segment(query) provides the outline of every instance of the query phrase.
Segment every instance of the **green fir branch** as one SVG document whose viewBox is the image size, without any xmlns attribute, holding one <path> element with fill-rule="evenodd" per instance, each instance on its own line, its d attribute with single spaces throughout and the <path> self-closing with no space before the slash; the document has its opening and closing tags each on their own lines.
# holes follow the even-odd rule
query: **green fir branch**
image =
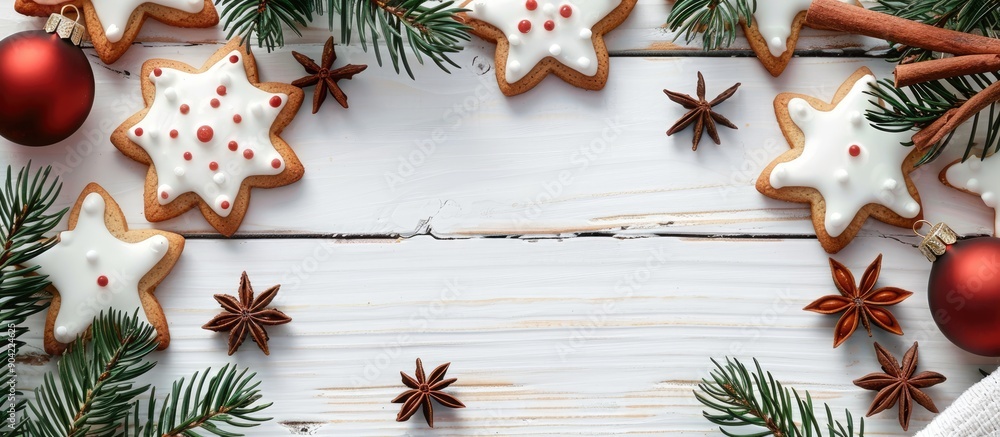
<svg viewBox="0 0 1000 437">
<path fill-rule="evenodd" d="M 785 388 L 768 372 L 764 372 L 755 358 L 756 373 L 751 373 L 739 360 L 727 358 L 725 366 L 712 359 L 716 367 L 711 373 L 711 380 L 703 379 L 694 394 L 700 402 L 713 412 L 703 412 L 703 416 L 709 421 L 719 426 L 722 433 L 728 436 L 761 437 L 765 436 L 788 437 L 822 436 L 835 437 L 864 437 L 864 420 L 860 419 L 860 425 L 856 435 L 852 414 L 846 410 L 846 426 L 834 419 L 829 406 L 824 405 L 826 413 L 826 426 L 820 426 L 820 419 L 814 413 L 813 401 L 807 391 L 803 400 L 794 389 Z M 748 434 L 736 434 L 726 428 L 749 427 L 754 429 Z M 800 422 L 794 421 L 797 413 Z"/>
<path fill-rule="evenodd" d="M 1000 27 L 1000 0 L 879 0 L 879 3 L 873 10 L 941 28 L 967 33 L 974 33 L 997 38 Z M 913 47 L 894 47 L 894 52 L 890 57 L 891 62 L 917 62 L 930 59 L 934 56 L 930 51 Z"/>
<path fill-rule="evenodd" d="M 867 111 L 866 117 L 876 129 L 892 132 L 918 131 L 928 126 L 952 110 L 958 108 L 989 85 L 1000 80 L 1000 74 L 989 73 L 964 76 L 960 76 L 917 84 L 903 89 L 896 88 L 892 80 L 885 79 L 878 82 L 868 94 L 882 101 L 886 105 L 880 105 L 873 101 L 873 107 Z M 978 154 L 984 159 L 1000 150 L 1000 120 L 999 103 L 994 103 L 986 109 L 976 114 L 971 121 L 971 127 L 962 160 L 967 160 L 975 154 L 977 146 L 981 146 L 982 152 Z M 941 155 L 954 137 L 954 131 L 946 139 L 930 147 L 917 164 L 922 165 L 934 160 Z M 982 125 L 986 126 L 986 137 L 984 142 L 976 143 L 976 135 Z M 913 146 L 912 141 L 903 146 Z"/>
<path fill-rule="evenodd" d="M 247 374 L 247 369 L 240 371 L 234 366 L 226 365 L 205 384 L 211 369 L 201 373 L 195 372 L 186 385 L 183 378 L 174 382 L 172 392 L 163 400 L 158 412 L 154 389 L 144 413 L 139 403 L 135 404 L 131 422 L 127 418 L 124 429 L 133 431 L 128 436 L 137 437 L 181 436 L 199 436 L 194 430 L 201 429 L 220 436 L 234 436 L 243 435 L 222 430 L 218 424 L 226 424 L 242 428 L 253 427 L 272 418 L 256 417 L 257 413 L 269 407 L 272 403 L 256 404 L 261 397 L 257 388 L 261 382 L 254 381 L 255 374 Z M 146 425 L 138 425 L 142 416 L 146 417 Z M 136 427 L 129 427 L 134 423 Z"/>
<path fill-rule="evenodd" d="M 756 8 L 756 0 L 677 0 L 667 20 L 667 25 L 670 31 L 678 32 L 675 36 L 675 41 L 683 36 L 685 43 L 691 43 L 701 35 L 701 39 L 704 50 L 709 51 L 732 46 L 737 36 L 737 31 L 741 23 L 751 23 L 752 15 Z"/>
<path fill-rule="evenodd" d="M 113 437 L 131 409 L 135 398 L 149 389 L 148 385 L 135 387 L 134 380 L 154 367 L 156 363 L 143 360 L 158 346 L 154 327 L 140 320 L 137 312 L 131 316 L 121 312 L 112 312 L 96 316 L 90 328 L 71 345 L 58 364 L 58 382 L 54 373 L 47 374 L 41 386 L 35 389 L 35 400 L 28 405 L 35 419 L 28 424 L 29 433 L 34 437 Z"/>
<path fill-rule="evenodd" d="M 17 265 L 33 258 L 52 247 L 57 241 L 51 240 L 41 242 L 42 236 L 53 229 L 65 215 L 67 208 L 52 214 L 48 213 L 62 186 L 57 177 L 50 180 L 51 166 L 32 174 L 30 163 L 14 177 L 12 168 L 8 165 L 5 182 L 0 190 L 0 326 L 0 353 L 10 361 L 25 344 L 20 338 L 28 329 L 21 326 L 28 316 L 44 310 L 48 305 L 49 295 L 44 291 L 50 284 L 47 277 L 35 274 L 36 268 L 21 269 Z M 5 428 L 0 434 L 4 437 L 19 437 L 25 435 L 27 422 L 21 419 L 27 404 L 20 391 L 14 391 L 12 400 L 10 388 L 17 384 L 15 368 L 10 364 L 0 367 L 0 391 L 0 427 Z"/>
<path fill-rule="evenodd" d="M 284 45 L 284 28 L 301 35 L 299 28 L 308 26 L 315 15 L 327 15 L 330 31 L 338 22 L 341 28 L 341 42 L 350 45 L 356 32 L 363 49 L 367 52 L 369 41 L 374 48 L 379 65 L 383 64 L 380 42 L 382 42 L 396 72 L 403 70 L 413 79 L 410 56 L 414 56 L 419 64 L 423 64 L 425 56 L 443 71 L 449 71 L 449 67 L 460 67 L 448 56 L 462 50 L 462 43 L 470 39 L 470 28 L 458 20 L 458 14 L 466 10 L 454 6 L 455 1 L 419 0 L 215 0 L 222 8 L 221 15 L 230 37 L 239 34 L 247 45 L 255 36 L 259 47 L 266 47 L 269 51 Z"/>
</svg>

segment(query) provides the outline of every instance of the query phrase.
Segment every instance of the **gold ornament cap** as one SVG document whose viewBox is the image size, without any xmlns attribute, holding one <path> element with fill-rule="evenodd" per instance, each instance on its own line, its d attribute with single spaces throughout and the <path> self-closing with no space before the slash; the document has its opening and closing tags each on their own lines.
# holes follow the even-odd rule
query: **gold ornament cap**
<svg viewBox="0 0 1000 437">
<path fill-rule="evenodd" d="M 958 236 L 947 224 L 943 223 L 934 224 L 927 235 L 922 235 L 916 230 L 924 224 L 930 225 L 932 223 L 922 220 L 914 224 L 914 231 L 919 236 L 923 237 L 923 240 L 918 248 L 930 262 L 935 262 L 939 256 L 944 254 L 948 246 L 955 244 L 958 240 Z"/>
<path fill-rule="evenodd" d="M 59 13 L 50 15 L 43 29 L 49 33 L 54 33 L 58 35 L 62 38 L 68 40 L 76 46 L 80 46 L 85 38 L 86 34 L 86 28 L 80 21 L 82 15 L 77 7 L 73 5 L 65 5 Z M 77 18 L 73 20 L 64 15 L 67 8 L 72 8 Z"/>
</svg>

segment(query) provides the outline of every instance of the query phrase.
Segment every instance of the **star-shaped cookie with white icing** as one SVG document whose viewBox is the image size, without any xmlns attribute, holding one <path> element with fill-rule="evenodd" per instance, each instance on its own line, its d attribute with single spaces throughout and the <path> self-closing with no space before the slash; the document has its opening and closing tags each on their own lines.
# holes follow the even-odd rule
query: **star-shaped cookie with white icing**
<svg viewBox="0 0 1000 437">
<path fill-rule="evenodd" d="M 15 0 L 14 7 L 16 11 L 26 15 L 45 17 L 53 13 L 58 13 L 65 5 L 73 5 L 83 11 L 84 21 L 96 52 L 104 63 L 111 64 L 118 60 L 129 48 L 137 36 L 145 19 L 150 18 L 172 26 L 190 28 L 203 28 L 215 26 L 220 20 L 212 0 Z"/>
<path fill-rule="evenodd" d="M 149 221 L 163 221 L 177 216 L 197 206 L 212 226 L 226 236 L 234 235 L 248 209 L 251 187 L 271 188 L 290 184 L 300 179 L 304 171 L 302 165 L 290 147 L 279 135 L 296 113 L 303 99 L 302 89 L 282 83 L 259 83 L 254 57 L 235 39 L 218 51 L 200 70 L 176 61 L 155 59 L 144 62 L 141 75 L 143 94 L 147 107 L 124 122 L 112 135 L 112 141 L 118 149 L 134 160 L 150 165 L 145 183 L 145 215 Z"/>
<path fill-rule="evenodd" d="M 753 23 L 742 23 L 747 38 L 751 47 L 767 70 L 775 77 L 780 76 L 787 66 L 793 56 L 801 30 L 805 24 L 806 12 L 811 5 L 813 0 L 764 0 L 757 2 L 756 8 L 753 14 Z M 845 3 L 862 7 L 858 0 L 838 0 Z"/>
<path fill-rule="evenodd" d="M 164 313 L 153 293 L 157 285 L 165 278 L 179 258 L 184 246 L 184 238 L 176 234 L 155 230 L 129 230 L 123 213 L 112 197 L 97 184 L 91 183 L 86 187 L 69 215 L 69 230 L 60 233 L 56 244 L 50 249 L 26 263 L 26 267 L 39 266 L 38 273 L 49 276 L 53 297 L 49 310 L 44 335 L 45 350 L 51 354 L 61 353 L 66 347 L 88 328 L 96 316 L 111 309 L 122 311 L 130 315 L 137 310 L 140 320 L 151 324 L 156 330 L 160 350 L 168 346 L 170 338 Z"/>
<path fill-rule="evenodd" d="M 827 252 L 836 253 L 849 244 L 869 217 L 900 227 L 911 227 L 922 217 L 919 194 L 909 176 L 920 156 L 919 151 L 901 145 L 911 139 L 908 132 L 890 133 L 873 128 L 864 116 L 871 104 L 866 93 L 876 79 L 869 69 L 861 68 L 841 86 L 832 103 L 826 103 L 813 97 L 789 93 L 780 94 L 773 102 L 780 127 L 792 149 L 780 156 L 764 170 L 756 184 L 757 189 L 767 196 L 777 199 L 811 204 L 812 221 L 819 240 Z"/>
<path fill-rule="evenodd" d="M 940 178 L 943 183 L 951 187 L 973 195 L 979 196 L 986 205 L 994 210 L 994 236 L 1000 228 L 1000 216 L 997 212 L 1000 205 L 1000 156 L 988 156 L 984 161 L 977 157 L 972 157 L 964 162 L 958 161 L 951 164 L 941 172 Z"/>
<path fill-rule="evenodd" d="M 462 6 L 470 10 L 464 14 L 464 19 L 472 28 L 472 33 L 497 44 L 495 60 L 497 79 L 501 90 L 507 97 L 523 93 L 538 85 L 550 72 L 577 87 L 590 90 L 602 90 L 607 81 L 610 63 L 603 36 L 622 23 L 636 6 L 636 0 L 468 0 Z"/>
</svg>

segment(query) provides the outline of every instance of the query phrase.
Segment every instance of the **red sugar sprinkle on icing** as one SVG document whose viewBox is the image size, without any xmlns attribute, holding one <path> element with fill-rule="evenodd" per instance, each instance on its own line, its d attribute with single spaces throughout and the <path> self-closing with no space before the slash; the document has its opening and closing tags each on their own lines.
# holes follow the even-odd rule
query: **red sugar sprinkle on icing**
<svg viewBox="0 0 1000 437">
<path fill-rule="evenodd" d="M 134 134 L 137 136 L 142 136 L 144 131 L 143 130 L 141 127 L 134 129 Z"/>
<path fill-rule="evenodd" d="M 207 142 L 211 141 L 214 135 L 213 129 L 210 126 L 204 125 L 198 128 L 197 135 L 198 139 L 202 142 Z"/>
<path fill-rule="evenodd" d="M 172 138 L 177 138 L 179 134 L 177 130 L 176 129 L 169 131 L 169 136 Z"/>
<path fill-rule="evenodd" d="M 535 10 L 537 7 L 537 1 L 535 0 L 527 0 L 525 4 L 526 9 L 529 10 Z"/>
<path fill-rule="evenodd" d="M 523 20 L 519 22 L 518 27 L 519 31 L 523 33 L 527 33 L 530 31 L 531 27 L 531 22 L 528 20 Z"/>
<path fill-rule="evenodd" d="M 217 89 L 217 94 L 221 96 L 225 96 L 227 93 L 227 89 L 224 85 L 220 85 Z"/>
<path fill-rule="evenodd" d="M 162 191 L 164 192 L 161 192 L 161 198 L 166 199 L 170 198 L 169 197 L 169 195 L 166 191 Z"/>
<path fill-rule="evenodd" d="M 269 99 L 269 104 L 273 107 L 277 108 L 278 107 L 282 104 L 282 98 L 279 96 L 272 96 L 270 100 Z"/>
<path fill-rule="evenodd" d="M 544 28 L 549 31 L 551 31 L 554 29 L 555 25 L 554 21 L 550 20 L 547 20 L 544 24 Z"/>
<path fill-rule="evenodd" d="M 221 102 L 217 99 L 213 98 L 210 102 L 210 104 L 213 108 L 217 108 L 220 106 Z"/>
<path fill-rule="evenodd" d="M 239 114 L 235 114 L 233 117 L 234 124 L 235 123 L 241 123 L 242 119 L 242 116 Z"/>
<path fill-rule="evenodd" d="M 190 110 L 190 109 L 189 105 L 185 104 L 182 104 L 180 107 L 180 112 L 183 114 L 188 114 Z"/>
<path fill-rule="evenodd" d="M 239 57 L 236 55 L 231 55 L 229 59 L 230 62 L 235 64 L 235 63 L 239 62 Z"/>
<path fill-rule="evenodd" d="M 192 156 L 191 152 L 184 152 L 183 156 L 185 160 L 191 161 L 189 160 L 191 160 L 193 156 Z"/>
<path fill-rule="evenodd" d="M 238 148 L 238 143 L 235 141 L 230 141 L 228 144 L 228 146 L 229 150 L 234 151 L 236 151 Z"/>
<path fill-rule="evenodd" d="M 280 168 L 281 164 L 280 160 L 278 159 L 273 159 L 271 163 L 272 167 L 276 169 L 279 168 Z"/>
<path fill-rule="evenodd" d="M 154 68 L 153 72 L 154 76 L 158 77 L 162 75 L 162 69 L 160 68 Z"/>
<path fill-rule="evenodd" d="M 219 170 L 218 169 L 219 166 L 217 162 L 213 161 L 209 163 L 209 169 L 213 171 Z"/>
<path fill-rule="evenodd" d="M 855 144 L 856 145 L 851 145 L 849 148 L 849 154 L 853 157 L 857 157 L 861 154 L 861 150 L 860 146 Z"/>
<path fill-rule="evenodd" d="M 254 155 L 254 152 L 250 149 L 246 149 L 243 151 L 243 155 L 245 159 L 252 159 Z"/>
<path fill-rule="evenodd" d="M 109 280 L 106 276 L 102 275 L 97 278 L 97 284 L 101 287 L 105 287 L 109 284 Z"/>
<path fill-rule="evenodd" d="M 569 18 L 572 14 L 572 8 L 568 5 L 563 5 L 560 9 L 560 14 L 565 18 Z"/>
<path fill-rule="evenodd" d="M 230 207 L 231 206 L 229 201 L 223 201 L 220 203 L 220 207 L 223 209 L 229 209 Z"/>
</svg>

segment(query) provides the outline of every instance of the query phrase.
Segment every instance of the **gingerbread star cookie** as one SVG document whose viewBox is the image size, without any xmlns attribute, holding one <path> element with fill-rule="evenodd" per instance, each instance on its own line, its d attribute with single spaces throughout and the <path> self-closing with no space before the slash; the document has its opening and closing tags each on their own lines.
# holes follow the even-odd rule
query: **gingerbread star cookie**
<svg viewBox="0 0 1000 437">
<path fill-rule="evenodd" d="M 236 232 L 248 208 L 251 187 L 269 188 L 287 185 L 300 179 L 304 171 L 303 166 L 287 143 L 278 135 L 292 119 L 303 101 L 303 90 L 290 85 L 279 83 L 259 83 L 254 57 L 235 39 L 221 49 L 199 70 L 177 61 L 156 59 L 145 62 L 142 69 L 142 91 L 147 107 L 124 122 L 112 135 L 112 141 L 117 148 L 132 159 L 150 165 L 145 184 L 145 214 L 147 219 L 155 222 L 173 218 L 197 206 L 212 226 L 222 234 L 230 236 Z"/>
<path fill-rule="evenodd" d="M 922 217 L 919 194 L 909 176 L 920 156 L 919 151 L 900 144 L 911 140 L 908 132 L 891 133 L 875 129 L 864 117 L 871 104 L 866 93 L 876 80 L 870 70 L 862 68 L 849 78 L 836 94 L 833 103 L 826 103 L 813 97 L 788 93 L 779 94 L 774 104 L 779 124 L 792 149 L 780 156 L 764 170 L 756 184 L 758 191 L 771 198 L 811 204 L 812 220 L 819 240 L 826 252 L 835 253 L 847 246 L 869 217 L 900 227 L 911 227 Z"/>
<path fill-rule="evenodd" d="M 964 162 L 958 161 L 951 164 L 942 171 L 940 175 L 941 181 L 951 187 L 967 193 L 979 196 L 986 205 L 994 210 L 995 236 L 1000 228 L 1000 216 L 997 212 L 1000 202 L 998 198 L 1000 194 L 1000 157 L 992 156 L 984 160 L 977 157 L 972 157 Z"/>
<path fill-rule="evenodd" d="M 602 90 L 607 81 L 609 70 L 609 56 L 603 36 L 619 25 L 628 17 L 638 0 L 467 0 L 462 6 L 470 10 L 464 14 L 464 19 L 472 28 L 472 33 L 497 44 L 495 59 L 497 81 L 502 92 L 508 96 L 524 93 L 538 84 L 550 73 L 577 87 L 590 90 Z"/>
<path fill-rule="evenodd" d="M 44 346 L 47 353 L 58 354 L 88 328 L 96 316 L 111 309 L 122 311 L 130 315 L 138 309 L 139 319 L 152 325 L 156 330 L 160 349 L 166 349 L 170 339 L 166 320 L 162 308 L 153 294 L 156 287 L 170 272 L 182 252 L 185 241 L 180 235 L 158 230 L 129 230 L 124 215 L 115 200 L 99 185 L 91 183 L 83 191 L 69 216 L 69 230 L 60 233 L 56 244 L 50 249 L 26 263 L 26 267 L 39 266 L 38 273 L 49 277 L 53 297 L 48 313 L 44 335 Z"/>
<path fill-rule="evenodd" d="M 150 18 L 172 26 L 190 28 L 214 27 L 220 21 L 212 0 L 15 0 L 14 7 L 17 12 L 27 15 L 45 17 L 58 12 L 64 5 L 73 5 L 83 10 L 84 20 L 95 49 L 102 61 L 107 64 L 114 63 L 128 50 L 137 36 L 145 19 Z"/>
<path fill-rule="evenodd" d="M 805 24 L 806 12 L 812 4 L 812 0 L 759 0 L 753 15 L 754 20 L 752 24 L 743 23 L 744 32 L 749 42 L 751 47 L 767 70 L 775 77 L 780 76 L 787 66 L 794 54 L 801 29 Z M 857 0 L 838 0 L 844 3 L 862 6 Z"/>
</svg>

